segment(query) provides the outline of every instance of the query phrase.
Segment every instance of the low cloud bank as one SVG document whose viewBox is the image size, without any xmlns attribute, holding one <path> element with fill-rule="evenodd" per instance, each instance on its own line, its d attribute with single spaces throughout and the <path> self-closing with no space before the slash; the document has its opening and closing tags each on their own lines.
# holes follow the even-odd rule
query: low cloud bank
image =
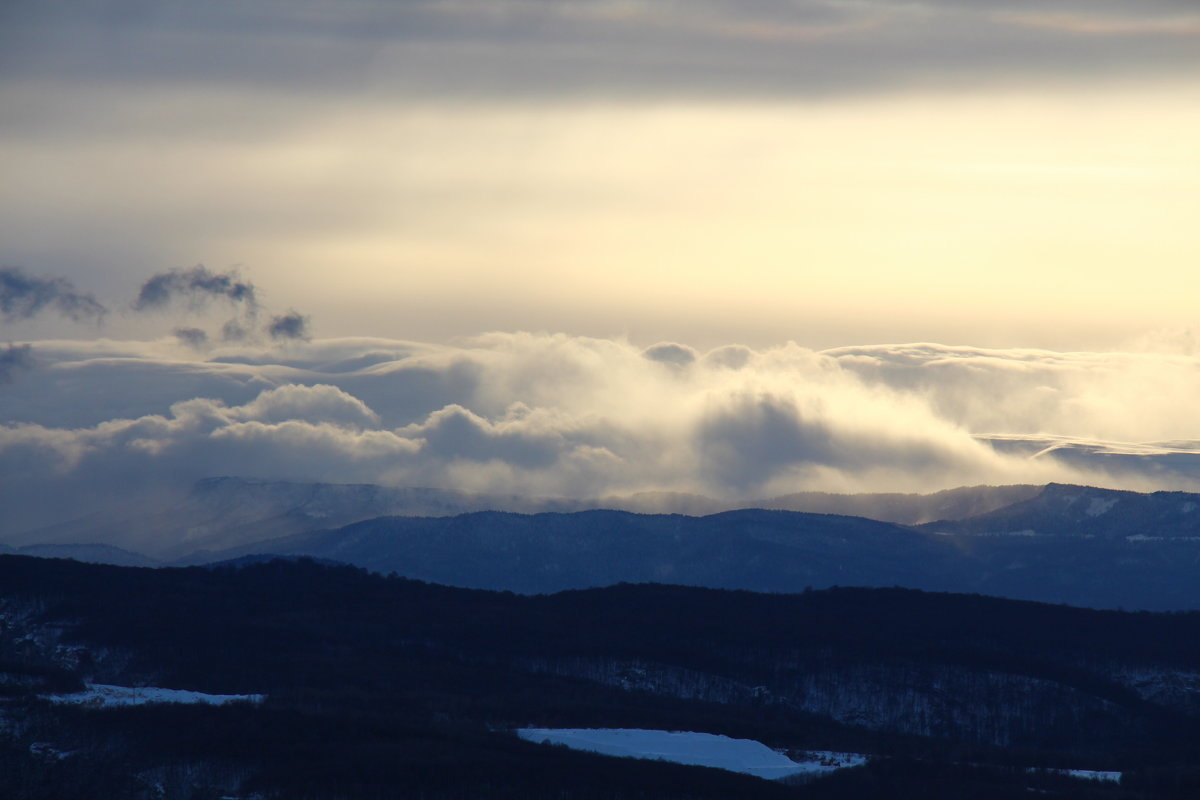
<svg viewBox="0 0 1200 800">
<path fill-rule="evenodd" d="M 288 340 L 286 347 L 228 346 L 200 356 L 187 336 L 153 342 L 39 342 L 39 368 L 0 391 L 0 469 L 8 478 L 0 489 L 0 502 L 32 520 L 50 496 L 91 497 L 185 483 L 210 475 L 431 486 L 493 492 L 591 497 L 648 490 L 694 491 L 732 500 L 804 490 L 930 491 L 963 484 L 1069 481 L 1141 488 L 1200 488 L 1200 443 L 1187 405 L 1200 389 L 1200 360 L 1178 355 L 989 350 L 922 345 L 851 348 L 817 352 L 792 345 L 761 351 L 732 346 L 701 354 L 674 343 L 643 350 L 621 340 L 497 333 L 450 347 L 380 339 Z"/>
</svg>

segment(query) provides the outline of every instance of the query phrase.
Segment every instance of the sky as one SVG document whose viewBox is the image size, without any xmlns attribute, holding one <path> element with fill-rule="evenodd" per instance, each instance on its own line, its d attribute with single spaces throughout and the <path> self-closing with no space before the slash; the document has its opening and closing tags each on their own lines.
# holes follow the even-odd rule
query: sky
<svg viewBox="0 0 1200 800">
<path fill-rule="evenodd" d="M 1079 480 L 1141 488 L 1196 488 L 1197 300 L 1200 290 L 1200 13 L 1193 0 L 775 0 L 258 0 L 195 2 L 11 0 L 0 7 L 0 458 L 15 502 L 63 491 L 100 493 L 117 474 L 128 484 L 236 473 L 581 495 L 663 488 L 733 496 L 807 488 L 929 490 L 962 483 Z"/>
</svg>

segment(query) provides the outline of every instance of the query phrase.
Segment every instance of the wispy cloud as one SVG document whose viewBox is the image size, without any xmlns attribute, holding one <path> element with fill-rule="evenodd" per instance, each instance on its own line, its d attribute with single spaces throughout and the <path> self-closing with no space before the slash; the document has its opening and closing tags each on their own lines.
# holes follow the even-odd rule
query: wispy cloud
<svg viewBox="0 0 1200 800">
<path fill-rule="evenodd" d="M 217 273 L 201 264 L 185 269 L 175 269 L 153 275 L 143 283 L 132 307 L 138 311 L 160 310 L 169 306 L 172 302 L 181 300 L 193 307 L 202 307 L 215 300 L 222 300 L 236 306 L 257 311 L 257 291 L 252 283 L 243 279 L 233 270 Z"/>
<path fill-rule="evenodd" d="M 91 294 L 79 292 L 70 281 L 62 278 L 43 278 L 29 274 L 17 267 L 0 267 L 0 319 L 7 321 L 31 318 L 50 310 L 75 321 L 102 321 L 108 310 Z"/>
<path fill-rule="evenodd" d="M 259 288 L 236 269 L 216 272 L 201 264 L 188 268 L 174 269 L 154 274 L 142 284 L 132 306 L 135 312 L 170 312 L 201 313 L 215 303 L 228 306 L 234 314 L 220 326 L 220 340 L 227 343 L 251 342 L 263 335 L 274 341 L 295 341 L 310 339 L 311 318 L 293 309 L 271 317 L 259 328 L 259 320 L 261 309 Z M 211 336 L 202 328 L 187 326 L 174 328 L 173 333 L 180 342 L 195 348 L 202 348 L 210 342 Z"/>
<path fill-rule="evenodd" d="M 1115 37 L 1134 35 L 1146 35 L 1156 37 L 1181 37 L 1193 40 L 1200 35 L 1200 15 L 1166 16 L 1118 16 L 1105 14 L 1070 13 L 1042 13 L 1030 12 L 998 13 L 995 18 L 1002 22 L 1033 28 L 1041 28 L 1068 33 L 1092 36 Z"/>
</svg>

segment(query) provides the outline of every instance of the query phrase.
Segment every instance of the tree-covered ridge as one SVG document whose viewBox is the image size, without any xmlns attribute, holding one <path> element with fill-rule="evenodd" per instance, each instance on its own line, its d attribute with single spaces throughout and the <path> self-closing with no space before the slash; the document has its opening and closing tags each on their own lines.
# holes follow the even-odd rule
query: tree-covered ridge
<svg viewBox="0 0 1200 800">
<path fill-rule="evenodd" d="M 428 788 L 427 796 L 598 797 L 822 796 L 845 786 L 849 797 L 884 774 L 905 775 L 912 757 L 924 765 L 909 772 L 935 784 L 953 771 L 988 768 L 997 774 L 954 778 L 1002 789 L 1029 786 L 1021 766 L 1085 767 L 1123 770 L 1127 786 L 1089 787 L 1090 796 L 1188 796 L 1132 793 L 1159 774 L 1186 787 L 1200 738 L 1200 714 L 1185 682 L 1200 672 L 1200 614 L 1124 613 L 904 590 L 837 589 L 792 595 L 769 595 L 646 584 L 536 596 L 456 589 L 308 562 L 268 562 L 236 568 L 136 569 L 0 556 L 0 600 L 6 621 L 0 639 L 0 671 L 13 686 L 5 711 L 25 738 L 44 735 L 62 750 L 119 754 L 136 775 L 192 758 L 194 773 L 291 797 L 395 797 L 395 786 Z M 695 778 L 696 770 L 616 761 L 518 742 L 508 731 L 516 727 L 634 727 L 702 731 L 758 740 L 779 748 L 852 750 L 884 757 L 859 773 L 795 788 L 729 775 Z M 262 706 L 221 708 L 146 707 L 108 711 L 50 708 L 32 696 L 85 678 L 125 684 L 141 683 L 226 694 L 267 693 Z"/>
<path fill-rule="evenodd" d="M 1098 608 L 1159 610 L 1200 609 L 1194 565 L 1200 557 L 1200 517 L 1193 495 L 1161 492 L 1149 495 L 1051 484 L 1033 497 L 969 519 L 911 527 L 859 517 L 747 508 L 699 517 L 601 510 L 529 514 L 488 511 L 441 517 L 380 517 L 329 530 L 317 530 L 213 553 L 193 554 L 192 564 L 266 554 L 332 559 L 380 572 L 457 586 L 535 593 L 614 585 L 623 582 L 652 582 L 765 592 L 792 592 L 835 586 L 903 587 L 934 591 L 972 593 Z"/>
</svg>

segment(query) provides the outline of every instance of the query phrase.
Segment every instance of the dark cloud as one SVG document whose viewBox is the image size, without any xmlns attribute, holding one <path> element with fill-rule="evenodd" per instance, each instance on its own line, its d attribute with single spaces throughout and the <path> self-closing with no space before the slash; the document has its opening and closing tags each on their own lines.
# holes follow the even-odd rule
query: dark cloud
<svg viewBox="0 0 1200 800">
<path fill-rule="evenodd" d="M 191 347 L 198 348 L 202 348 L 208 343 L 209 339 L 207 332 L 202 329 L 193 327 L 180 327 L 175 329 L 171 332 L 180 342 Z"/>
<path fill-rule="evenodd" d="M 0 385 L 11 382 L 17 372 L 33 368 L 32 348 L 30 344 L 16 345 L 10 343 L 5 350 L 0 351 Z"/>
<path fill-rule="evenodd" d="M 261 310 L 256 286 L 233 269 L 217 273 L 200 264 L 190 268 L 171 270 L 153 275 L 143 283 L 132 307 L 138 311 L 161 310 L 180 303 L 192 311 L 200 311 L 214 302 L 228 304 L 234 308 L 234 316 L 222 324 L 219 338 L 226 343 L 241 343 L 255 341 L 260 335 L 256 321 Z M 306 341 L 310 339 L 310 318 L 292 309 L 283 314 L 272 316 L 262 330 L 274 341 Z M 208 332 L 196 327 L 179 327 L 172 332 L 180 341 L 194 347 L 204 346 L 209 340 Z"/>
<path fill-rule="evenodd" d="M 202 264 L 189 268 L 172 270 L 154 275 L 143 284 L 133 305 L 134 310 L 143 311 L 161 309 L 166 307 L 176 300 L 182 300 L 194 307 L 202 307 L 214 300 L 225 300 L 242 308 L 253 311 L 257 308 L 257 291 L 252 283 L 242 280 L 234 269 L 221 273 L 213 272 Z"/>
<path fill-rule="evenodd" d="M 673 343 L 660 343 L 647 348 L 643 353 L 644 357 L 653 361 L 676 367 L 687 367 L 696 361 L 696 352 L 685 345 Z"/>
<path fill-rule="evenodd" d="M 706 468 L 718 485 L 729 486 L 744 490 L 763 484 L 783 469 L 804 464 L 833 465 L 841 458 L 835 446 L 835 437 L 825 420 L 816 415 L 806 417 L 791 398 L 768 396 L 738 396 L 726 407 L 708 417 L 698 427 L 697 438 Z"/>
<path fill-rule="evenodd" d="M 6 320 L 29 319 L 49 309 L 76 321 L 94 320 L 100 322 L 108 311 L 93 295 L 78 292 L 70 282 L 61 278 L 46 279 L 28 275 L 18 267 L 0 267 L 0 315 Z"/>
<path fill-rule="evenodd" d="M 1044 77 L 1104 80 L 1118 73 L 1179 75 L 1199 66 L 1194 0 L 933 0 L 921 3 L 881 0 L 847 3 L 819 0 L 784 2 L 712 0 L 694 2 L 601 0 L 565 3 L 554 0 L 437 0 L 418 2 L 367 0 L 351 5 L 325 0 L 297 5 L 255 0 L 234 4 L 177 3 L 173 12 L 87 13 L 90 2 L 20 4 L 7 20 L 8 71 L 27 76 L 174 83 L 228 83 L 242 87 L 289 88 L 336 94 L 363 84 L 439 96 L 454 92 L 532 94 L 586 90 L 599 93 L 825 94 L 909 85 Z M 222 58 L 211 58 L 219 41 Z"/>
<path fill-rule="evenodd" d="M 244 342 L 252 339 L 253 331 L 245 325 L 239 320 L 235 318 L 224 323 L 221 330 L 221 339 L 226 342 Z"/>
<path fill-rule="evenodd" d="M 311 338 L 310 325 L 310 318 L 294 310 L 290 310 L 285 314 L 273 316 L 266 326 L 266 331 L 272 340 L 302 340 L 306 341 Z"/>
</svg>

